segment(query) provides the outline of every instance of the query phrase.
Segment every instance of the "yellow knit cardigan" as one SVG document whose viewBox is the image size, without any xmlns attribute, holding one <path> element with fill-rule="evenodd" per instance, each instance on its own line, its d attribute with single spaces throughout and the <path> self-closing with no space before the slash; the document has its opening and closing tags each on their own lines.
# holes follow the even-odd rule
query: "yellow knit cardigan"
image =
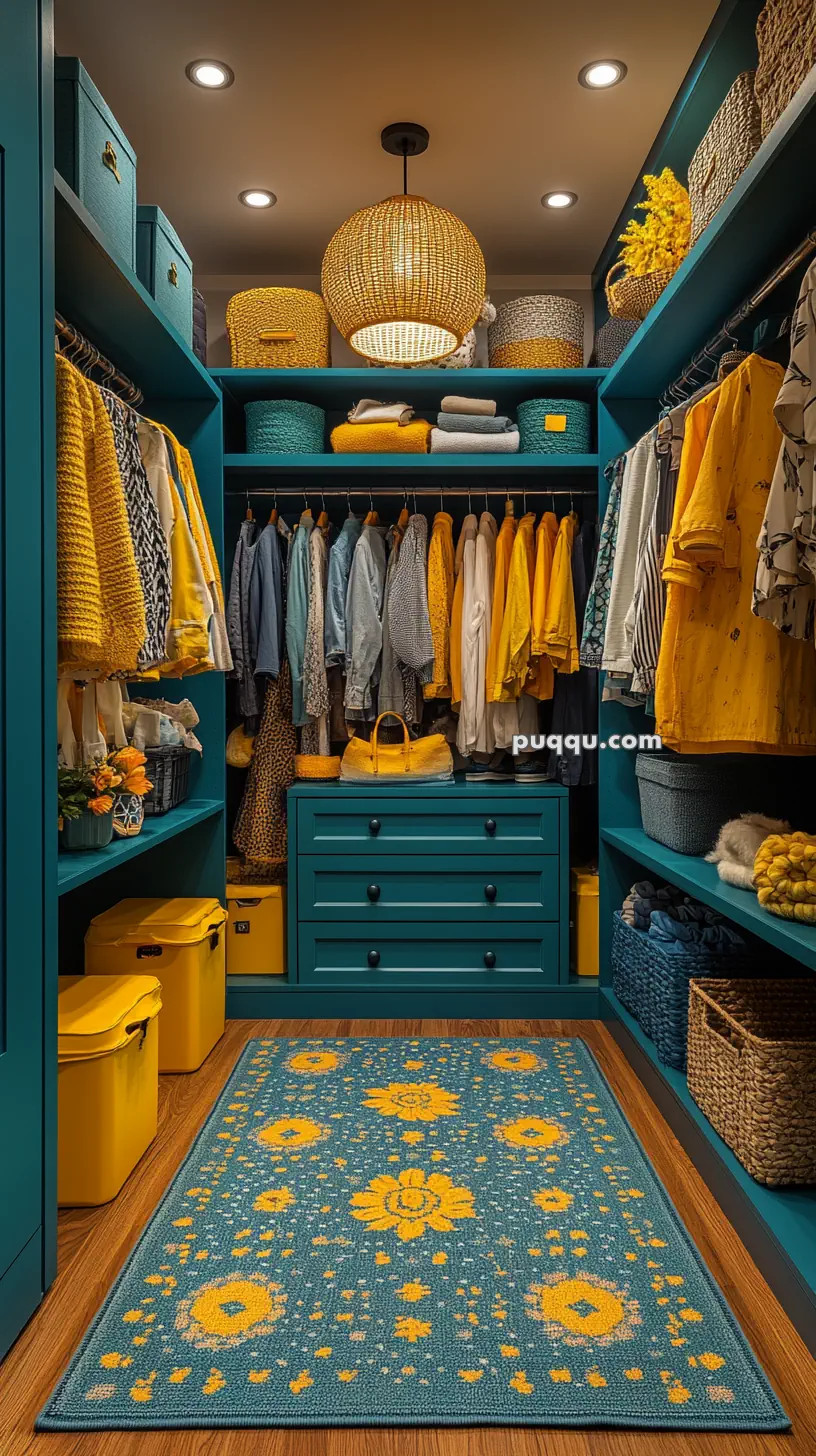
<svg viewBox="0 0 816 1456">
<path fill-rule="evenodd" d="M 146 638 L 145 606 L 132 543 L 112 427 L 98 390 L 66 358 L 56 356 L 57 438 L 57 546 L 58 658 L 61 672 L 84 670 L 103 676 L 135 670 L 140 649 Z"/>
</svg>

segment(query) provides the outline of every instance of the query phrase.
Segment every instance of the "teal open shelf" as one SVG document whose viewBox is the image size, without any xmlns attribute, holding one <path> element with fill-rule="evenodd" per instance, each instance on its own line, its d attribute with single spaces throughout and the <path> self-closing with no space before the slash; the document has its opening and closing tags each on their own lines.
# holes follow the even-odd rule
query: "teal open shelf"
<svg viewBox="0 0 816 1456">
<path fill-rule="evenodd" d="M 790 956 L 812 970 L 816 970 L 816 928 L 774 917 L 761 908 L 755 894 L 726 884 L 718 877 L 716 866 L 701 858 L 680 854 L 667 848 L 651 838 L 640 828 L 621 829 L 602 827 L 601 838 L 607 844 L 623 852 L 641 865 L 717 910 L 729 919 Z"/>
<path fill-rule="evenodd" d="M 209 371 L 212 378 L 234 402 L 241 404 L 257 400 L 287 398 L 302 400 L 347 412 L 359 398 L 404 399 L 422 412 L 438 410 L 445 395 L 466 395 L 495 399 L 501 410 L 513 409 L 523 400 L 539 397 L 593 398 L 607 371 L 593 368 L 558 369 L 438 369 L 408 370 L 369 368 L 281 369 L 220 368 Z"/>
<path fill-rule="evenodd" d="M 141 833 L 133 838 L 115 839 L 106 848 L 95 851 L 82 851 L 58 854 L 58 892 L 60 896 L 147 852 L 159 844 L 171 839 L 192 827 L 221 813 L 224 807 L 222 802 L 214 800 L 190 800 L 164 815 L 146 819 Z"/>
<path fill-rule="evenodd" d="M 655 1046 L 609 988 L 601 988 L 601 999 L 608 1017 L 610 1013 L 623 1030 L 623 1036 L 614 1028 L 627 1053 L 633 1050 L 636 1069 L 646 1071 L 646 1082 L 673 1128 L 694 1159 L 719 1201 L 762 1266 L 762 1248 L 752 1248 L 758 1234 L 771 1244 L 778 1260 L 785 1266 L 801 1308 L 810 1306 L 810 1330 L 812 1338 L 816 1313 L 816 1187 L 788 1187 L 770 1188 L 756 1182 L 747 1172 L 724 1141 L 717 1134 L 690 1094 L 685 1074 L 660 1063 Z M 689 1146 L 689 1138 L 702 1147 L 702 1156 Z"/>
<path fill-rule="evenodd" d="M 224 467 L 227 474 L 241 476 L 358 473 L 432 475 L 459 471 L 474 474 L 536 475 L 546 472 L 548 476 L 597 477 L 599 459 L 598 455 L 546 454 L 500 454 L 485 453 L 463 454 L 332 453 L 320 454 L 249 454 L 231 453 L 224 456 Z"/>
<path fill-rule="evenodd" d="M 219 395 L 205 368 L 156 305 L 135 274 L 112 255 L 96 222 L 63 178 L 55 172 L 55 300 L 57 310 L 83 333 L 140 387 L 147 399 L 217 401 Z"/>
<path fill-rule="evenodd" d="M 796 183 L 811 174 L 816 147 L 816 72 L 815 68 L 767 137 L 642 324 L 607 375 L 600 388 L 600 399 L 655 399 L 675 377 L 720 324 L 805 235 L 816 223 L 811 190 Z"/>
</svg>

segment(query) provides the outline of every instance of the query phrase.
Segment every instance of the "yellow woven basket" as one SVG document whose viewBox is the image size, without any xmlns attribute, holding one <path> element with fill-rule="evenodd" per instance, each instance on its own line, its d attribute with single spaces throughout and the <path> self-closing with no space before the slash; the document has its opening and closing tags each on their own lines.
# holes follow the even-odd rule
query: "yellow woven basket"
<svg viewBox="0 0 816 1456">
<path fill-rule="evenodd" d="M 491 352 L 490 365 L 494 368 L 579 368 L 583 362 L 583 349 L 564 339 L 542 337 L 535 339 L 520 340 L 497 347 Z"/>
<path fill-rule="evenodd" d="M 614 318 L 643 321 L 672 278 L 674 270 L 662 270 L 639 276 L 627 275 L 614 281 L 613 276 L 618 269 L 626 267 L 622 260 L 618 260 L 608 272 L 605 288 L 610 315 Z"/>
<path fill-rule="evenodd" d="M 295 774 L 298 779 L 317 780 L 339 779 L 341 768 L 341 760 L 339 756 L 330 756 L 306 754 L 298 754 L 295 758 Z"/>
<path fill-rule="evenodd" d="M 230 344 L 232 366 L 254 368 L 327 368 L 330 364 L 329 316 L 322 298 L 311 291 L 292 288 L 271 287 L 247 290 L 233 296 L 229 301 L 226 313 L 226 326 Z"/>
</svg>

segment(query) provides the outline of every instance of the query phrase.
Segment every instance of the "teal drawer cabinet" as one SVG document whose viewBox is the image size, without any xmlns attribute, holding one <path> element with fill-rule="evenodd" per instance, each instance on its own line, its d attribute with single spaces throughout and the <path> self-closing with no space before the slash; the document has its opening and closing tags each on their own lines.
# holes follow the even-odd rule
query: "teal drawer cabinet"
<svg viewBox="0 0 816 1456">
<path fill-rule="evenodd" d="M 289 975 L 303 987 L 349 990 L 417 989 L 416 1015 L 422 1015 L 422 990 L 485 991 L 485 1014 L 490 1014 L 490 993 L 505 989 L 547 991 L 568 983 L 568 792 L 559 786 L 452 784 L 381 787 L 301 783 L 289 791 Z"/>
</svg>

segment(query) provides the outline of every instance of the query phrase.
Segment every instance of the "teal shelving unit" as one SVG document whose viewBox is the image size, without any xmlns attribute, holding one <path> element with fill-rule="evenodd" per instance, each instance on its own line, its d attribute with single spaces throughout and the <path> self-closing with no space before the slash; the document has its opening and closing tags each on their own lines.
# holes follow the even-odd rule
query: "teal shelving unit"
<svg viewBox="0 0 816 1456">
<path fill-rule="evenodd" d="M 680 887 L 810 971 L 816 970 L 816 930 L 766 915 L 752 894 L 725 885 L 705 860 L 674 853 L 644 834 L 632 752 L 600 753 L 599 808 L 600 931 L 600 1010 L 675 1132 L 709 1184 L 804 1339 L 816 1352 L 816 1191 L 808 1189 L 768 1189 L 752 1181 L 691 1099 L 684 1075 L 660 1064 L 655 1048 L 612 992 L 610 960 L 612 917 L 633 882 L 645 874 Z M 661 395 L 689 360 L 815 226 L 811 193 L 794 185 L 795 177 L 811 170 L 816 140 L 816 71 L 777 122 L 729 195 L 598 389 L 598 450 L 601 467 L 636 441 L 659 417 Z M 669 164 L 681 178 L 716 109 L 739 72 L 756 66 L 755 23 L 761 5 L 752 0 L 723 4 L 643 170 L 656 171 Z M 654 722 L 641 711 L 601 702 L 598 738 L 605 743 L 613 734 L 654 732 Z M 598 319 L 604 316 L 602 281 L 616 253 L 617 225 L 596 268 Z M 603 515 L 609 489 L 602 473 L 599 477 L 599 512 Z M 643 190 L 637 185 L 619 221 L 622 226 Z"/>
<path fill-rule="evenodd" d="M 472 475 L 487 476 L 506 475 L 514 479 L 547 473 L 547 477 L 596 477 L 599 463 L 597 455 L 514 454 L 508 455 L 481 453 L 455 455 L 433 454 L 353 453 L 313 455 L 277 454 L 230 454 L 224 456 L 224 468 L 229 477 L 255 478 L 306 473 L 331 480 L 351 473 L 427 477 Z"/>
<path fill-rule="evenodd" d="M 223 802 L 218 800 L 188 800 L 166 815 L 146 820 L 141 832 L 136 838 L 116 839 L 103 850 L 60 854 L 58 858 L 58 893 L 62 895 L 90 882 L 114 869 L 123 867 L 154 848 L 191 828 L 223 813 Z"/>
</svg>

